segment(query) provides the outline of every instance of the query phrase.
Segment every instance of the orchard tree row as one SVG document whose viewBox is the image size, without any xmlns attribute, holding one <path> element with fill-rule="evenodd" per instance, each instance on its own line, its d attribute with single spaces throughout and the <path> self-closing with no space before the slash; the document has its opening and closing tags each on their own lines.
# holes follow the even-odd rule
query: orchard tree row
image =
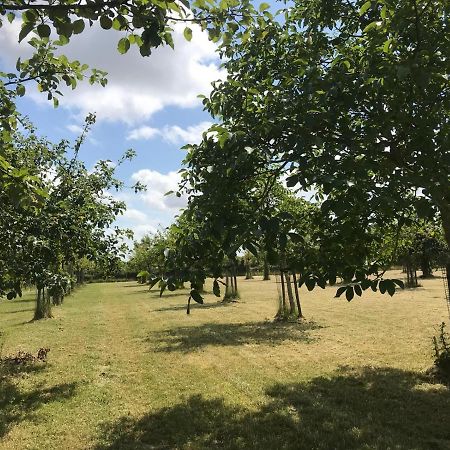
<svg viewBox="0 0 450 450">
<path fill-rule="evenodd" d="M 87 120 L 83 133 L 72 147 L 66 140 L 55 145 L 38 136 L 35 130 L 22 117 L 23 131 L 14 131 L 12 145 L 8 146 L 5 153 L 14 168 L 14 175 L 19 177 L 24 173 L 33 183 L 33 188 L 29 190 L 27 196 L 23 196 L 22 192 L 2 190 L 0 194 L 2 209 L 0 216 L 0 294 L 10 300 L 22 295 L 23 288 L 35 286 L 37 291 L 35 319 L 51 317 L 51 307 L 62 303 L 65 295 L 69 294 L 76 284 L 84 281 L 83 270 L 95 261 L 100 266 L 110 267 L 118 262 L 124 254 L 122 236 L 129 235 L 128 231 L 114 227 L 115 218 L 125 210 L 125 204 L 114 199 L 108 191 L 120 189 L 123 183 L 114 176 L 115 166 L 109 161 L 99 161 L 92 170 L 88 170 L 78 157 L 79 150 L 94 119 L 91 115 Z M 118 164 L 134 156 L 129 151 Z"/>
<path fill-rule="evenodd" d="M 404 266 L 421 265 L 425 275 L 431 274 L 430 249 L 439 249 L 440 264 L 446 266 L 450 278 L 448 247 L 450 243 L 449 51 L 449 3 L 442 0 L 349 1 L 299 0 L 275 15 L 266 14 L 245 26 L 245 35 L 236 32 L 218 48 L 228 77 L 215 84 L 212 93 L 203 100 L 205 108 L 218 122 L 207 131 L 199 145 L 188 145 L 180 190 L 189 196 L 188 206 L 177 228 L 187 227 L 177 240 L 178 262 L 168 273 L 167 281 L 177 270 L 184 270 L 181 279 L 193 281 L 192 298 L 201 300 L 196 287 L 208 272 L 216 279 L 225 273 L 224 262 L 229 265 L 232 278 L 237 252 L 246 249 L 256 255 L 260 250 L 276 260 L 282 271 L 288 266 L 301 274 L 300 285 L 304 283 L 311 289 L 342 279 L 346 284 L 338 289 L 337 296 L 344 294 L 348 300 L 368 289 L 393 294 L 401 282 L 384 278 L 386 270 L 402 256 Z M 277 182 L 283 176 L 289 188 L 315 196 L 311 224 L 294 221 L 290 209 L 278 210 L 272 200 L 277 197 Z M 288 242 L 297 244 L 294 261 L 287 261 Z M 421 234 L 420 227 L 430 231 Z"/>
</svg>

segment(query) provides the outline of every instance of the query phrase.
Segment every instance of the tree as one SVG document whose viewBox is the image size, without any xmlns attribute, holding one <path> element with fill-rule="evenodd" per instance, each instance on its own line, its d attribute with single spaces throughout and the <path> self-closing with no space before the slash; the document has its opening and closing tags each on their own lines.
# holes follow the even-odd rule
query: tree
<svg viewBox="0 0 450 450">
<path fill-rule="evenodd" d="M 286 168 L 288 186 L 315 191 L 333 238 L 329 243 L 346 249 L 319 277 L 334 280 L 337 272 L 355 284 L 345 291 L 348 299 L 371 286 L 384 292 L 395 292 L 395 284 L 383 279 L 380 285 L 368 282 L 367 275 L 374 273 L 380 278 L 379 265 L 371 263 L 368 252 L 371 242 L 380 242 L 373 232 L 387 223 L 402 227 L 407 210 L 414 207 L 419 217 L 427 218 L 439 211 L 447 244 L 450 245 L 450 202 L 449 95 L 448 66 L 450 47 L 448 28 L 449 3 L 443 0 L 404 0 L 354 1 L 300 0 L 283 11 L 280 19 L 268 17 L 248 26 L 245 40 L 238 35 L 222 47 L 228 79 L 216 86 L 209 98 L 204 99 L 205 109 L 221 120 L 219 143 L 225 146 L 228 139 L 235 140 L 229 155 L 230 161 L 245 160 L 247 169 L 241 170 L 240 179 L 250 176 L 248 168 L 258 163 L 258 169 L 273 173 Z M 212 169 L 218 164 L 211 160 Z"/>
<path fill-rule="evenodd" d="M 29 125 L 27 134 L 14 133 L 14 146 L 8 147 L 8 158 L 18 170 L 24 169 L 30 172 L 46 189 L 45 199 L 32 209 L 21 207 L 10 201 L 8 196 L 4 196 L 4 208 L 0 217 L 0 293 L 7 293 L 8 299 L 20 295 L 23 281 L 36 285 L 38 291 L 35 318 L 51 317 L 51 300 L 60 305 L 74 275 L 74 270 L 80 259 L 85 258 L 105 262 L 119 257 L 122 253 L 120 244 L 122 235 L 128 235 L 127 230 L 114 229 L 109 230 L 118 214 L 123 212 L 126 205 L 107 194 L 108 189 L 120 189 L 124 184 L 114 176 L 115 166 L 109 161 L 99 161 L 91 172 L 78 158 L 78 153 L 89 127 L 93 122 L 93 117 L 89 117 L 84 132 L 72 148 L 66 140 L 54 146 L 44 139 L 37 137 L 33 128 Z M 134 155 L 129 151 L 118 163 L 119 165 Z"/>
</svg>

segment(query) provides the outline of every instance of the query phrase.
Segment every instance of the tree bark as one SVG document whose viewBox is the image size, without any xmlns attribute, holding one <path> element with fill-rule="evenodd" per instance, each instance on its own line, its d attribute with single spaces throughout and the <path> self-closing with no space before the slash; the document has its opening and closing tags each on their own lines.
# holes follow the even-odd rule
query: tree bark
<svg viewBox="0 0 450 450">
<path fill-rule="evenodd" d="M 50 297 L 44 287 L 42 287 L 37 289 L 36 307 L 35 311 L 34 320 L 38 320 L 46 318 L 52 318 L 51 305 L 51 301 Z"/>
<path fill-rule="evenodd" d="M 284 315 L 286 311 L 286 294 L 284 278 L 284 272 L 282 271 L 280 271 L 280 275 L 282 288 L 282 296 L 281 309 L 280 313 L 284 316 Z"/>
<path fill-rule="evenodd" d="M 237 281 L 237 276 L 235 275 L 233 276 L 234 282 L 234 287 L 233 298 L 235 298 L 235 299 L 239 297 Z"/>
<path fill-rule="evenodd" d="M 293 289 L 292 288 L 291 277 L 288 271 L 286 271 L 285 274 L 286 283 L 290 310 L 290 315 L 292 315 L 296 314 L 296 305 L 294 299 Z"/>
<path fill-rule="evenodd" d="M 53 305 L 58 306 L 60 306 L 63 302 L 64 295 L 63 292 L 57 291 L 59 292 L 55 292 L 52 296 L 52 301 Z"/>
<path fill-rule="evenodd" d="M 299 293 L 298 288 L 297 278 L 295 272 L 293 272 L 292 277 L 293 275 L 294 288 L 296 299 L 297 306 L 298 310 L 298 318 L 303 318 L 302 310 L 301 306 Z"/>
<path fill-rule="evenodd" d="M 253 274 L 252 276 L 250 265 L 248 261 L 246 264 L 246 277 L 247 281 L 249 279 L 253 279 Z"/>
<path fill-rule="evenodd" d="M 265 253 L 264 260 L 264 264 L 263 281 L 271 280 L 270 279 L 270 271 L 268 262 L 267 257 L 267 256 Z"/>
</svg>

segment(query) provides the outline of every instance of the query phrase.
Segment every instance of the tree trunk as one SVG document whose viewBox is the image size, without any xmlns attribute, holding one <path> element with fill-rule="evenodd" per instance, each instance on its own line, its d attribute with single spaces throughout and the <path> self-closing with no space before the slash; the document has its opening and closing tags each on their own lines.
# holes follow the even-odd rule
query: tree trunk
<svg viewBox="0 0 450 450">
<path fill-rule="evenodd" d="M 249 279 L 253 279 L 253 276 L 251 272 L 250 264 L 247 261 L 246 266 L 246 277 L 247 281 Z"/>
<path fill-rule="evenodd" d="M 293 272 L 292 277 L 293 275 L 294 288 L 297 305 L 298 311 L 298 318 L 303 318 L 302 310 L 301 306 L 299 293 L 298 288 L 297 278 L 295 272 Z"/>
<path fill-rule="evenodd" d="M 223 300 L 226 301 L 230 299 L 232 295 L 232 289 L 230 283 L 231 281 L 229 276 L 227 275 L 225 278 L 225 292 Z"/>
<path fill-rule="evenodd" d="M 450 299 L 450 203 L 447 198 L 443 198 L 433 199 L 437 205 L 440 211 L 445 240 L 447 244 L 447 256 L 445 264 L 446 268 L 447 282 L 447 288 L 446 297 Z"/>
<path fill-rule="evenodd" d="M 271 280 L 270 279 L 270 271 L 268 262 L 267 257 L 267 256 L 265 253 L 264 260 L 264 266 L 263 271 L 264 269 L 263 276 L 263 281 Z"/>
<path fill-rule="evenodd" d="M 422 277 L 424 278 L 428 278 L 432 276 L 432 272 L 431 261 L 426 255 L 422 255 L 420 261 L 420 266 L 422 273 Z"/>
<path fill-rule="evenodd" d="M 281 284 L 282 288 L 281 310 L 280 312 L 284 317 L 286 310 L 286 292 L 285 288 L 284 275 L 283 271 L 280 271 Z"/>
<path fill-rule="evenodd" d="M 52 317 L 50 296 L 49 296 L 44 287 L 37 289 L 36 307 L 35 312 L 34 319 L 39 320 L 45 318 L 50 318 Z"/>
<path fill-rule="evenodd" d="M 63 292 L 59 291 L 56 291 L 52 296 L 52 301 L 53 305 L 58 306 L 62 305 L 64 296 Z"/>
<path fill-rule="evenodd" d="M 237 281 L 237 276 L 235 275 L 233 276 L 234 282 L 234 288 L 233 297 L 234 299 L 239 298 L 239 295 Z"/>
<path fill-rule="evenodd" d="M 288 271 L 286 271 L 285 274 L 287 290 L 289 303 L 290 309 L 290 315 L 292 315 L 296 314 L 296 308 L 292 286 L 291 277 Z"/>
</svg>

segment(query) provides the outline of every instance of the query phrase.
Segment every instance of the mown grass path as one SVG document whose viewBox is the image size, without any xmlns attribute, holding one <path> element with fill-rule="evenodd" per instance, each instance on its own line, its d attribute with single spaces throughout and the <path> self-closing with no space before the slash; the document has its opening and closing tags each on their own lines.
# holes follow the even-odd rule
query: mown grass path
<svg viewBox="0 0 450 450">
<path fill-rule="evenodd" d="M 304 312 L 308 320 L 304 325 L 271 323 L 276 309 L 276 284 L 256 280 L 240 281 L 241 302 L 225 305 L 209 294 L 203 307 L 194 306 L 189 317 L 184 310 L 186 298 L 183 292 L 171 293 L 160 299 L 157 293 L 131 282 L 87 285 L 68 298 L 62 307 L 54 308 L 54 319 L 31 323 L 33 301 L 31 292 L 21 300 L 0 302 L 0 330 L 5 332 L 4 356 L 21 350 L 35 352 L 41 347 L 50 347 L 48 362 L 10 373 L 3 371 L 0 380 L 0 449 L 161 449 L 184 448 L 270 449 L 353 448 L 450 449 L 450 394 L 448 388 L 431 382 L 422 374 L 432 361 L 431 337 L 446 314 L 441 279 L 425 280 L 421 289 L 404 291 L 391 298 L 371 293 L 350 303 L 333 298 L 333 288 L 309 293 L 302 290 Z"/>
</svg>

